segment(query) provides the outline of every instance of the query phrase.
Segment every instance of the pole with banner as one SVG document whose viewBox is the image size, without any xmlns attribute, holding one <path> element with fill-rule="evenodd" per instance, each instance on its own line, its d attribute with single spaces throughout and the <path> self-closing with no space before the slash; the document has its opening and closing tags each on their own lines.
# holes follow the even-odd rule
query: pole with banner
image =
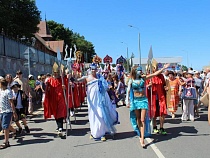
<svg viewBox="0 0 210 158">
<path fill-rule="evenodd" d="M 150 70 L 150 74 L 152 74 L 152 63 L 153 55 L 152 46 L 151 46 L 149 51 L 148 58 L 148 63 Z M 151 105 L 149 106 L 152 106 L 152 100 L 153 102 L 152 97 L 152 85 L 150 87 L 150 96 L 151 94 L 150 99 L 150 103 Z M 152 132 L 153 130 L 153 119 L 155 118 L 151 118 L 151 124 L 150 122 L 151 130 Z M 152 80 L 151 78 L 150 81 L 151 85 L 152 84 Z"/>
<path fill-rule="evenodd" d="M 65 50 L 66 54 L 64 60 L 68 61 L 67 62 L 67 67 L 69 71 L 69 74 L 73 75 L 72 74 L 72 65 L 74 60 L 75 62 L 75 58 L 74 58 L 75 56 L 73 58 L 71 57 L 72 55 L 72 48 L 70 48 L 70 54 L 68 59 L 67 57 L 68 53 L 67 50 L 68 46 L 67 44 Z M 72 78 L 68 77 L 68 106 L 70 101 L 69 99 L 69 95 L 71 92 L 72 102 L 72 103 L 74 111 L 74 116 L 75 122 L 76 124 L 76 119 L 75 110 L 74 103 L 73 90 L 72 86 L 74 85 L 70 85 L 71 80 L 70 79 Z M 68 116 L 68 120 L 67 121 L 70 126 L 71 126 L 70 120 Z M 75 53 L 77 49 L 76 50 L 76 45 L 74 45 L 74 50 L 75 48 L 74 52 L 74 56 L 75 54 Z"/>
<path fill-rule="evenodd" d="M 61 78 L 62 82 L 62 86 L 65 85 L 64 82 L 63 73 L 63 69 L 64 67 L 61 63 L 61 54 L 59 48 L 57 50 L 57 58 L 60 71 Z M 67 117 L 69 117 L 68 105 L 66 95 L 65 89 L 62 87 L 63 88 L 63 92 L 66 106 L 67 113 Z M 66 121 L 66 138 L 68 136 L 68 132 L 67 123 Z"/>
</svg>

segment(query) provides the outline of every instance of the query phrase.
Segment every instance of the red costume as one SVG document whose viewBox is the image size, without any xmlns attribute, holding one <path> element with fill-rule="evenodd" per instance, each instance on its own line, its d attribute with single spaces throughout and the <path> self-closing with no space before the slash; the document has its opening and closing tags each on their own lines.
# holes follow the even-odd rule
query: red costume
<svg viewBox="0 0 210 158">
<path fill-rule="evenodd" d="M 159 74 L 159 75 L 152 78 L 152 105 L 151 102 L 151 93 L 150 89 L 147 88 L 146 94 L 148 99 L 149 105 L 150 118 L 154 118 L 160 116 L 166 115 L 167 114 L 166 99 L 166 95 L 164 87 L 165 85 L 165 80 L 163 75 L 161 74 Z M 148 85 L 150 81 L 151 80 L 147 80 L 146 83 Z"/>
<path fill-rule="evenodd" d="M 51 118 L 51 115 L 53 115 L 55 119 L 62 118 L 66 118 L 67 114 L 65 101 L 63 91 L 62 85 L 62 81 L 61 78 L 54 78 L 52 77 L 48 79 L 46 85 L 46 90 L 44 104 L 44 115 L 45 119 L 50 118 Z M 66 77 L 64 77 L 64 80 L 66 80 Z"/>
</svg>

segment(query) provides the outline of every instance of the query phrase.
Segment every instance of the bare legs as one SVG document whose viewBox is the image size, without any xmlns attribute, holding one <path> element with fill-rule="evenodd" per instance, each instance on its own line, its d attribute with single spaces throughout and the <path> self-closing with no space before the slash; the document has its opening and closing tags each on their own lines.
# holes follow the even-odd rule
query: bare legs
<svg viewBox="0 0 210 158">
<path fill-rule="evenodd" d="M 145 146 L 144 140 L 145 130 L 145 123 L 146 109 L 143 109 L 139 110 L 135 110 L 136 117 L 137 119 L 137 123 L 141 134 L 140 141 L 142 147 L 144 148 Z"/>
</svg>

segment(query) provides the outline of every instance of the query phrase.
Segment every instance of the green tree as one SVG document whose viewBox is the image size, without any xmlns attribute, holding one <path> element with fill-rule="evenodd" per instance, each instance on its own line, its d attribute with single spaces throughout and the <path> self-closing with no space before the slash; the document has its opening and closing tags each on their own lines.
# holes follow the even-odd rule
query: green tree
<svg viewBox="0 0 210 158">
<path fill-rule="evenodd" d="M 188 67 L 184 65 L 181 66 L 182 70 L 183 71 L 188 71 Z"/>
<path fill-rule="evenodd" d="M 40 16 L 40 12 L 36 6 L 34 1 L 28 0 L 0 0 L 0 28 L 3 29 L 4 33 L 9 36 L 16 38 L 17 36 L 22 37 L 22 36 L 29 37 L 34 36 L 32 35 L 38 31 L 38 27 L 37 26 L 39 23 L 41 19 Z"/>
<path fill-rule="evenodd" d="M 70 47 L 68 48 L 73 48 L 73 45 L 76 44 L 77 48 L 77 50 L 81 50 L 79 51 L 83 52 L 83 55 L 85 62 L 92 62 L 92 59 L 95 54 L 95 52 L 94 45 L 90 42 L 86 40 L 85 41 L 85 37 L 80 35 L 79 33 L 75 33 L 71 30 L 69 28 L 65 28 L 63 24 L 60 24 L 54 21 L 48 21 L 47 23 L 53 37 L 53 40 L 64 40 L 65 44 L 66 44 Z"/>
</svg>

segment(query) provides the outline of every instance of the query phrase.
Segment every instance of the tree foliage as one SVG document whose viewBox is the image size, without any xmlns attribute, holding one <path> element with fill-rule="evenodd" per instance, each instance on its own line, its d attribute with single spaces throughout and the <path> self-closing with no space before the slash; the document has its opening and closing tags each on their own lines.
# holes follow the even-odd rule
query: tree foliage
<svg viewBox="0 0 210 158">
<path fill-rule="evenodd" d="M 0 29 L 3 29 L 4 33 L 9 36 L 16 38 L 17 36 L 21 37 L 23 36 L 30 37 L 39 30 L 37 26 L 39 23 L 41 18 L 40 17 L 40 12 L 36 6 L 34 1 L 28 0 L 0 0 Z"/>
<path fill-rule="evenodd" d="M 77 49 L 78 50 L 82 51 L 84 55 L 85 62 L 92 62 L 92 59 L 95 54 L 95 52 L 94 45 L 90 42 L 86 40 L 84 36 L 82 36 L 78 33 L 74 33 L 71 29 L 67 28 L 65 28 L 63 24 L 60 24 L 54 21 L 48 21 L 47 23 L 53 37 L 53 40 L 64 40 L 66 46 L 66 44 L 70 47 L 68 48 L 73 48 L 74 44 L 76 45 Z"/>
<path fill-rule="evenodd" d="M 181 67 L 183 71 L 188 71 L 188 67 L 184 65 L 181 66 Z"/>
</svg>

